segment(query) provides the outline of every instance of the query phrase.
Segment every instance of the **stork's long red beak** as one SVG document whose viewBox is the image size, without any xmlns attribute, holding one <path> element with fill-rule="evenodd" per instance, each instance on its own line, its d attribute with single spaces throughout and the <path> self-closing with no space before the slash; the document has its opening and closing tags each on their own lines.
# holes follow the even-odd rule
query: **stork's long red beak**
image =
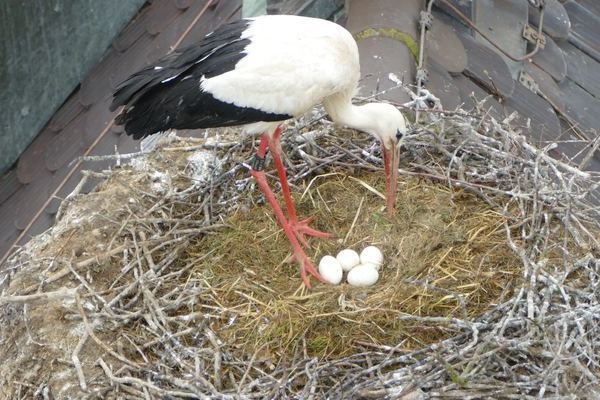
<svg viewBox="0 0 600 400">
<path fill-rule="evenodd" d="M 395 208 L 398 176 L 399 160 L 399 146 L 393 146 L 390 150 L 382 143 L 386 181 L 386 209 L 387 213 L 390 217 L 394 214 Z"/>
</svg>

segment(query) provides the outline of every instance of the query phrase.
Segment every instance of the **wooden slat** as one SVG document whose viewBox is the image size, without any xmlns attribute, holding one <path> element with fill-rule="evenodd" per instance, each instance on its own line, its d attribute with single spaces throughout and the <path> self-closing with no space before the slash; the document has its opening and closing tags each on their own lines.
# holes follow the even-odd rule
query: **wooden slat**
<svg viewBox="0 0 600 400">
<path fill-rule="evenodd" d="M 33 215 L 40 209 L 48 197 L 47 192 L 50 185 L 51 178 L 44 181 L 37 180 L 27 185 L 12 196 L 7 203 L 8 204 L 14 200 L 13 207 L 14 214 L 12 218 L 12 222 L 17 229 L 23 230 L 31 220 Z M 33 234 L 41 233 L 40 231 L 30 233 Z"/>
<path fill-rule="evenodd" d="M 196 23 L 190 32 L 182 42 L 179 47 L 180 49 L 193 44 L 210 32 L 231 19 L 232 15 L 239 11 L 242 6 L 242 0 L 229 0 L 227 1 L 219 1 L 216 5 L 216 7 L 211 7 L 202 17 L 202 23 Z"/>
<path fill-rule="evenodd" d="M 97 139 L 98 135 L 112 120 L 115 114 L 109 110 L 109 106 L 112 100 L 111 96 L 99 98 L 97 102 L 90 108 L 89 112 L 86 113 L 84 123 L 80 133 L 79 133 L 82 139 L 83 145 L 87 148 Z"/>
<path fill-rule="evenodd" d="M 427 67 L 429 74 L 429 79 L 425 86 L 425 87 L 433 92 L 441 100 L 443 108 L 447 110 L 455 110 L 461 103 L 460 91 L 457 86 L 456 86 L 452 77 L 442 66 L 436 63 L 433 59 L 429 59 L 427 63 Z"/>
<path fill-rule="evenodd" d="M 587 130 L 593 129 L 597 131 L 600 126 L 600 100 L 599 100 L 591 95 L 574 82 L 568 78 L 559 85 L 564 97 L 566 106 L 566 114 L 579 123 L 581 128 Z"/>
<path fill-rule="evenodd" d="M 131 23 L 126 26 L 121 32 L 117 38 L 113 41 L 112 46 L 116 49 L 121 52 L 126 50 L 146 32 L 145 27 L 144 21 L 147 19 L 147 15 L 151 7 L 146 3 L 139 11 L 135 18 L 137 23 Z"/>
<path fill-rule="evenodd" d="M 600 64 L 595 60 L 568 42 L 564 42 L 559 45 L 564 52 L 567 63 L 567 76 L 593 95 L 600 99 Z"/>
<path fill-rule="evenodd" d="M 544 48 L 540 48 L 536 54 L 532 58 L 533 63 L 548 73 L 556 80 L 560 82 L 565 78 L 567 71 L 567 64 L 563 53 L 559 46 L 554 41 L 551 37 L 546 37 L 546 44 Z M 529 45 L 528 50 L 533 50 L 533 45 Z"/>
<path fill-rule="evenodd" d="M 91 70 L 82 81 L 79 92 L 79 99 L 82 105 L 86 108 L 93 104 L 98 97 L 100 93 L 107 93 L 110 91 L 109 76 L 113 73 L 119 62 L 121 62 L 120 57 L 122 53 L 113 50 L 108 52 Z M 129 60 L 130 62 L 134 62 L 134 60 Z"/>
<path fill-rule="evenodd" d="M 561 112 L 565 112 L 565 100 L 562 95 L 562 93 L 555 80 L 544 70 L 531 63 L 526 63 L 523 68 L 525 72 L 530 75 L 538 86 L 538 90 L 541 96 L 547 100 L 553 107 Z"/>
<path fill-rule="evenodd" d="M 506 52 L 514 57 L 521 57 L 525 55 L 526 49 L 526 41 L 522 36 L 523 29 L 528 20 L 528 3 L 521 0 L 504 0 L 500 1 L 492 0 L 479 0 L 474 8 L 475 22 L 478 28 L 482 31 Z M 480 35 L 476 32 L 474 36 L 478 41 L 500 55 L 504 60 L 511 71 L 513 78 L 516 79 L 523 63 L 515 62 L 503 54 Z"/>
<path fill-rule="evenodd" d="M 466 51 L 462 43 L 454 31 L 443 20 L 438 13 L 434 13 L 434 21 L 430 30 L 427 35 L 427 40 L 425 44 L 427 53 L 427 57 L 432 59 L 447 71 L 453 73 L 460 73 L 466 68 L 467 62 L 467 58 Z"/>
<path fill-rule="evenodd" d="M 571 28 L 571 23 L 567 12 L 562 4 L 557 0 L 545 0 L 543 27 L 543 32 L 557 39 L 567 39 Z M 533 26 L 538 27 L 539 25 L 539 17 L 540 15 L 539 8 L 529 5 L 529 21 Z"/>
<path fill-rule="evenodd" d="M 44 156 L 44 163 L 47 169 L 51 171 L 55 171 L 64 165 L 72 161 L 83 153 L 84 145 L 84 134 L 85 118 L 79 116 L 68 125 L 58 134 L 54 138 L 50 144 L 46 149 Z"/>
<path fill-rule="evenodd" d="M 30 183 L 38 179 L 46 179 L 50 172 L 40 160 L 44 160 L 44 155 L 47 149 L 51 144 L 56 135 L 54 132 L 44 129 L 27 148 L 20 157 L 18 161 L 16 170 L 19 181 L 25 184 Z"/>
<path fill-rule="evenodd" d="M 557 115 L 550 104 L 539 96 L 523 86 L 519 83 L 516 83 L 513 96 L 504 103 L 507 115 L 516 110 L 522 117 L 518 119 L 523 126 L 527 123 L 526 119 L 530 119 L 532 128 L 530 136 L 532 143 L 540 145 L 545 145 L 549 142 L 555 141 L 560 135 L 561 129 Z"/>
<path fill-rule="evenodd" d="M 600 61 L 600 17 L 591 12 L 586 8 L 576 2 L 571 0 L 564 3 L 564 6 L 568 13 L 572 24 L 571 31 L 572 34 L 569 39 L 573 44 L 589 54 L 593 57 Z"/>
<path fill-rule="evenodd" d="M 115 88 L 133 73 L 145 66 L 150 65 L 146 57 L 153 47 L 155 42 L 155 36 L 145 33 L 123 53 L 116 52 L 112 55 L 113 61 L 109 64 L 100 64 L 101 68 L 109 69 L 105 72 L 101 71 L 102 80 L 91 83 L 89 93 L 85 96 L 92 98 L 86 102 L 91 104 L 99 99 L 111 96 L 114 88 Z M 108 75 L 108 79 L 104 78 Z"/>
<path fill-rule="evenodd" d="M 57 132 L 61 130 L 75 118 L 82 113 L 85 109 L 79 98 L 79 92 L 77 91 L 71 95 L 67 101 L 61 106 L 53 116 L 48 124 L 48 128 L 53 131 Z"/>
<path fill-rule="evenodd" d="M 147 14 L 148 18 L 146 22 L 143 24 L 150 35 L 154 35 L 158 34 L 169 27 L 172 22 L 182 11 L 177 6 L 175 1 L 163 1 L 158 2 L 152 6 Z"/>
<path fill-rule="evenodd" d="M 170 25 L 169 29 L 162 32 L 156 37 L 150 50 L 146 56 L 147 61 L 151 63 L 155 62 L 160 58 L 167 54 L 171 47 L 186 30 L 192 22 L 200 13 L 204 11 L 194 27 L 189 33 L 198 40 L 204 36 L 210 30 L 202 31 L 198 26 L 204 26 L 212 14 L 214 8 L 206 8 L 209 0 L 194 0 L 189 7 Z"/>
<path fill-rule="evenodd" d="M 3 204 L 0 208 L 0 221 L 3 221 L 2 225 L 2 229 L 0 229 L 0 254 L 4 254 L 8 249 L 9 246 L 17 239 L 19 232 L 14 223 L 14 218 L 15 208 L 10 204 L 6 204 L 6 206 Z"/>
<path fill-rule="evenodd" d="M 584 7 L 589 11 L 593 13 L 597 16 L 600 17 L 600 2 L 597 0 L 576 0 L 577 3 Z"/>
<path fill-rule="evenodd" d="M 23 185 L 19 180 L 16 173 L 16 169 L 12 169 L 3 175 L 0 179 L 0 205 L 4 202 L 13 194 L 23 186 Z"/>
<path fill-rule="evenodd" d="M 488 109 L 490 115 L 499 120 L 504 119 L 505 115 L 503 106 L 493 96 L 464 75 L 458 75 L 453 77 L 456 86 L 458 87 L 463 106 L 466 110 L 470 110 L 475 107 L 476 103 L 485 99 L 483 106 L 487 111 Z"/>
<path fill-rule="evenodd" d="M 50 215 L 46 213 L 42 213 L 32 226 L 29 232 L 36 232 L 32 233 L 20 240 L 19 245 L 24 245 L 33 236 L 43 232 L 50 228 L 54 223 L 54 216 Z M 15 224 L 21 232 L 24 226 L 24 221 L 19 218 L 15 222 Z"/>
<path fill-rule="evenodd" d="M 459 37 L 463 43 L 467 54 L 467 66 L 464 73 L 476 81 L 481 85 L 485 87 L 491 92 L 500 96 L 500 97 L 507 98 L 511 96 L 514 90 L 515 82 L 508 67 L 502 58 L 490 49 L 480 44 L 469 36 L 458 34 Z"/>
<path fill-rule="evenodd" d="M 565 112 L 565 101 L 562 92 L 552 77 L 547 73 L 535 65 L 530 63 L 525 63 L 524 69 L 535 81 L 539 87 L 539 91 L 544 95 L 541 97 L 547 97 L 553 106 L 561 112 Z"/>
</svg>

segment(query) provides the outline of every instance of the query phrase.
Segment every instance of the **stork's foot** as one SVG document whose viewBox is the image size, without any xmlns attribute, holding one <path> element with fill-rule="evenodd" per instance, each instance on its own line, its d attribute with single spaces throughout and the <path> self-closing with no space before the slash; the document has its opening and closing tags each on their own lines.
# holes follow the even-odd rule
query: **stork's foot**
<svg viewBox="0 0 600 400">
<path fill-rule="evenodd" d="M 314 217 L 309 217 L 309 218 L 299 221 L 290 220 L 289 223 L 291 227 L 299 241 L 305 247 L 309 246 L 307 240 L 305 236 L 308 236 L 322 238 L 330 238 L 333 236 L 331 233 L 320 231 L 310 227 L 309 225 L 312 221 Z"/>
<path fill-rule="evenodd" d="M 314 278 L 323 283 L 327 283 L 326 282 L 319 273 L 312 262 L 304 252 L 301 248 L 295 248 L 293 258 L 296 261 L 300 264 L 300 271 L 302 280 L 305 286 L 310 289 L 311 287 L 310 278 L 311 274 Z"/>
</svg>

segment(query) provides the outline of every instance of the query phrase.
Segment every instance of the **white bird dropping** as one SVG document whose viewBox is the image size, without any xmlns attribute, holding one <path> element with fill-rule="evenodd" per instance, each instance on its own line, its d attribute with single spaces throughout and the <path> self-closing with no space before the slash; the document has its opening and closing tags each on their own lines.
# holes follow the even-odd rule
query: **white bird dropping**
<svg viewBox="0 0 600 400">
<path fill-rule="evenodd" d="M 342 267 L 336 258 L 327 254 L 326 256 L 322 257 L 320 261 L 318 266 L 318 270 L 323 279 L 329 283 L 336 285 L 340 283 L 343 276 L 343 272 Z"/>
<path fill-rule="evenodd" d="M 371 264 L 364 265 L 362 264 L 355 267 L 348 273 L 347 277 L 347 281 L 350 285 L 358 287 L 366 287 L 370 286 L 374 284 L 378 281 L 379 277 L 379 273 L 375 267 Z"/>
<path fill-rule="evenodd" d="M 366 265 L 368 264 L 373 266 L 377 270 L 379 270 L 383 262 L 383 255 L 380 249 L 375 246 L 368 246 L 361 251 L 360 256 L 360 260 L 361 264 Z"/>
<path fill-rule="evenodd" d="M 354 267 L 361 263 L 360 262 L 359 254 L 355 250 L 349 249 L 344 249 L 339 252 L 336 257 L 337 261 L 341 264 L 343 271 L 346 272 L 350 271 Z"/>
</svg>

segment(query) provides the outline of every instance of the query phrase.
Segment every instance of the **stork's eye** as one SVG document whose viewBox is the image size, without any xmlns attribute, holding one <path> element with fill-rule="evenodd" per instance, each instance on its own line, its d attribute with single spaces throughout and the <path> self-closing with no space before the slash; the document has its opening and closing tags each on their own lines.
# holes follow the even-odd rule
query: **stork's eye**
<svg viewBox="0 0 600 400">
<path fill-rule="evenodd" d="M 403 133 L 399 130 L 397 130 L 396 136 L 397 140 L 398 140 L 402 139 L 403 135 Z"/>
</svg>

